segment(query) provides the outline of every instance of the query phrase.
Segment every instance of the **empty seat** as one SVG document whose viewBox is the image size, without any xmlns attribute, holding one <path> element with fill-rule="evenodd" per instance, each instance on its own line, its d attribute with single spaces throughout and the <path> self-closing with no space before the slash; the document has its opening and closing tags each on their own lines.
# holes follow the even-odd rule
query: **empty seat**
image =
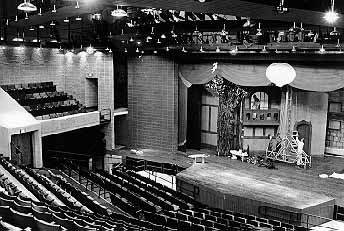
<svg viewBox="0 0 344 231">
<path fill-rule="evenodd" d="M 34 218 L 36 225 L 36 230 L 39 231 L 59 231 L 66 230 L 66 229 L 59 225 L 52 223 L 50 223 L 46 221 L 35 218 Z"/>
<path fill-rule="evenodd" d="M 21 213 L 17 211 L 13 210 L 15 209 L 10 208 L 10 210 L 14 224 L 21 228 L 28 228 L 26 227 L 34 228 L 35 226 L 35 222 L 32 214 Z"/>
</svg>

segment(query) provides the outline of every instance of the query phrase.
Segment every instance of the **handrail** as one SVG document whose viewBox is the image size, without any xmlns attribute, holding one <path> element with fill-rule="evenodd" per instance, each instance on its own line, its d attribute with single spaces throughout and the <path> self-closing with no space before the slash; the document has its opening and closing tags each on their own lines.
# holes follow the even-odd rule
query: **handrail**
<svg viewBox="0 0 344 231">
<path fill-rule="evenodd" d="M 88 157 L 92 157 L 92 155 L 81 153 L 75 153 L 63 151 L 57 150 L 52 150 L 50 149 L 46 152 L 51 153 L 55 153 L 64 154 L 78 156 Z"/>
</svg>

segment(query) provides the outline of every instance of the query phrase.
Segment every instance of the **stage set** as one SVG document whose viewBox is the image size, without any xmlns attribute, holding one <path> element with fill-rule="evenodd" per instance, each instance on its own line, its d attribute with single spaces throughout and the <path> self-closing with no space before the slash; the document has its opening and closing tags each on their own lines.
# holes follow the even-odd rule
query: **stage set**
<svg viewBox="0 0 344 231">
<path fill-rule="evenodd" d="M 238 160 L 234 160 L 228 157 L 219 157 L 208 152 L 205 162 L 196 163 L 187 156 L 207 153 L 207 151 L 188 150 L 186 154 L 179 152 L 175 154 L 149 150 L 142 150 L 142 154 L 138 156 L 127 151 L 123 150 L 115 153 L 119 155 L 159 162 L 173 163 L 187 168 L 176 175 L 177 190 L 181 191 L 195 197 L 195 199 L 209 206 L 233 211 L 238 213 L 247 214 L 278 220 L 306 227 L 312 227 L 331 221 L 338 210 L 338 206 L 344 206 L 344 185 L 342 179 L 328 178 L 319 178 L 320 174 L 342 173 L 344 166 L 344 159 L 335 157 L 319 157 L 312 159 L 312 169 L 302 169 L 293 164 L 275 162 L 276 169 L 270 169 Z"/>
</svg>

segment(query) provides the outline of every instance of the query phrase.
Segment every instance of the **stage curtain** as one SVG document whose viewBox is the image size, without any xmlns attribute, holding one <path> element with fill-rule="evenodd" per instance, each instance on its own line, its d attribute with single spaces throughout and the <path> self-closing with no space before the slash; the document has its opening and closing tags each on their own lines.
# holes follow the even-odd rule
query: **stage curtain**
<svg viewBox="0 0 344 231">
<path fill-rule="evenodd" d="M 219 63 L 216 70 L 212 70 L 213 64 L 210 63 L 206 64 L 182 64 L 179 68 L 179 75 L 192 84 L 204 84 L 210 81 L 216 75 L 220 76 L 240 86 L 265 86 L 270 84 L 270 82 L 265 75 L 265 71 L 269 64 L 241 64 Z M 344 87 L 344 68 L 336 66 L 313 66 L 293 65 L 297 75 L 294 81 L 289 85 L 299 89 L 311 91 L 326 92 L 333 91 Z"/>
</svg>

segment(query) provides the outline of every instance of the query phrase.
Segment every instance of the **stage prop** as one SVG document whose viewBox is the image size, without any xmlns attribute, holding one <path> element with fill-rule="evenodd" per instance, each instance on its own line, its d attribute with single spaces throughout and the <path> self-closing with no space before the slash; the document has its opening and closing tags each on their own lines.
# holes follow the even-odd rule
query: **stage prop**
<svg viewBox="0 0 344 231">
<path fill-rule="evenodd" d="M 306 153 L 302 150 L 303 148 L 303 142 L 301 142 L 298 138 L 298 132 L 294 131 L 292 136 L 287 136 L 284 138 L 280 140 L 276 140 L 270 139 L 270 142 L 266 150 L 266 158 L 269 159 L 276 161 L 279 161 L 287 163 L 295 163 L 299 166 L 304 168 L 311 167 L 311 156 Z"/>
<path fill-rule="evenodd" d="M 309 227 L 321 224 L 325 222 L 326 218 L 333 219 L 333 214 L 335 199 L 318 193 L 310 188 L 303 187 L 303 183 L 297 181 L 292 184 L 289 183 L 288 176 L 282 174 L 275 177 L 271 176 L 271 171 L 259 168 L 239 162 L 233 161 L 237 163 L 226 166 L 218 164 L 196 164 L 177 174 L 177 190 L 188 194 L 194 197 L 198 201 L 212 207 L 228 210 L 244 214 L 248 214 L 289 223 L 300 226 Z M 297 175 L 303 175 L 301 172 Z"/>
</svg>

